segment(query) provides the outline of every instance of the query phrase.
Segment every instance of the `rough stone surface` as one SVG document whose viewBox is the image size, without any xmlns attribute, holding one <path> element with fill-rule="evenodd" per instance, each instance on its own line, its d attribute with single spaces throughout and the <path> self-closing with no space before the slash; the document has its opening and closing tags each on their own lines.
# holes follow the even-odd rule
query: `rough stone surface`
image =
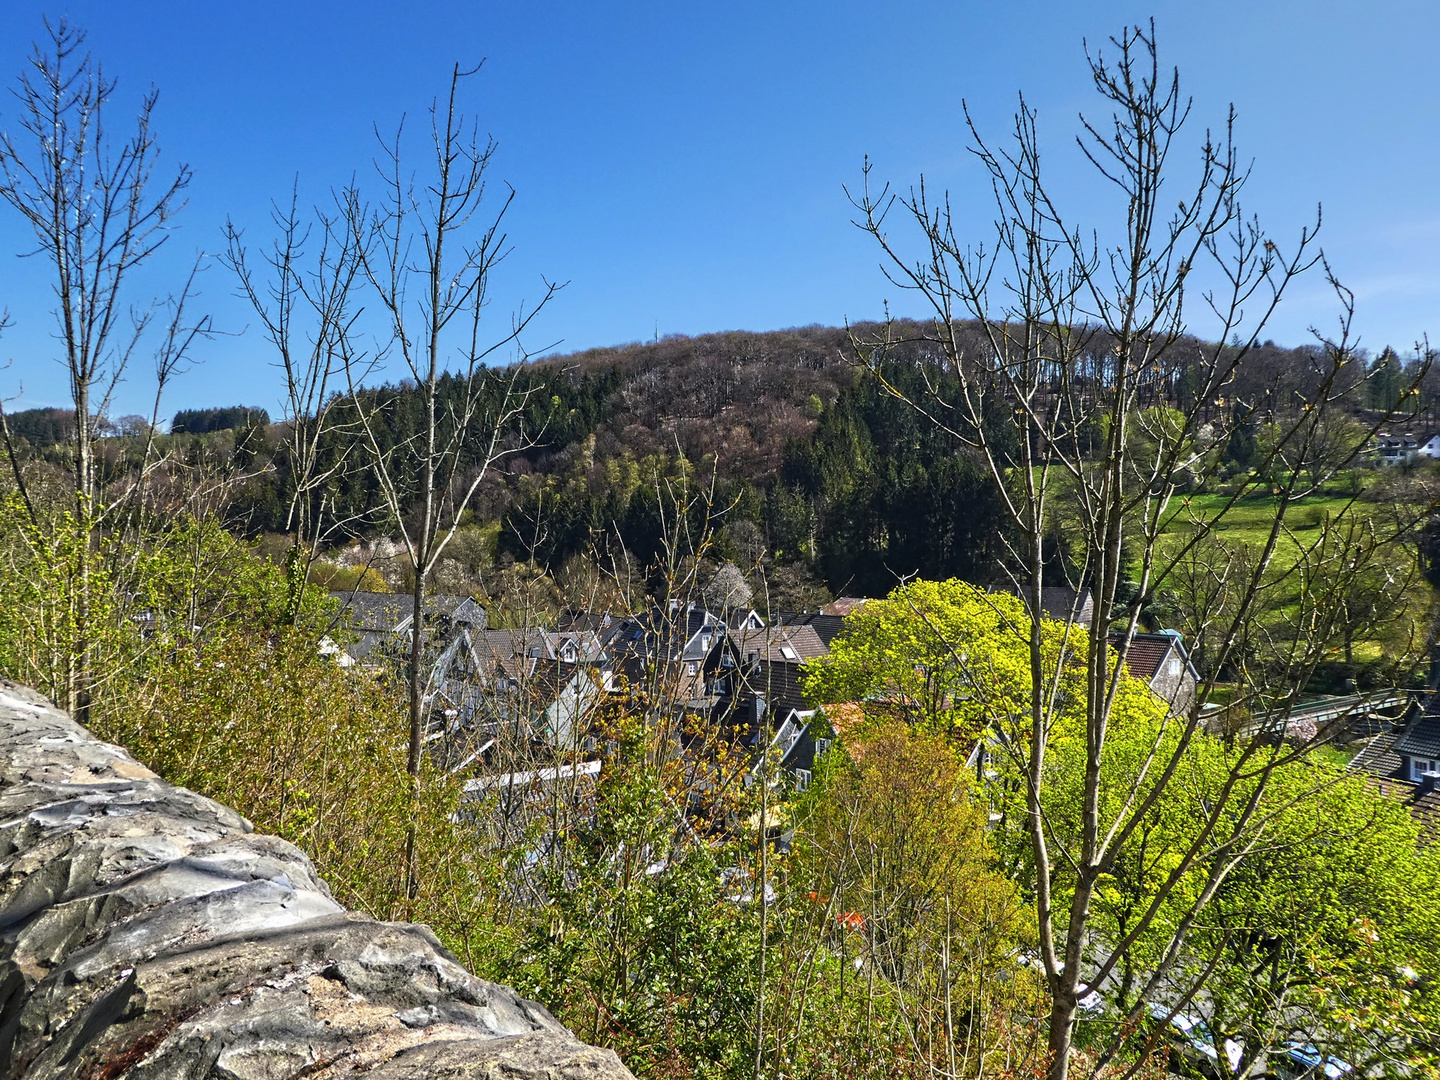
<svg viewBox="0 0 1440 1080">
<path fill-rule="evenodd" d="M 468 973 L 424 926 L 383 923 L 341 909 L 300 850 L 277 838 L 255 834 L 246 820 L 216 802 L 164 782 L 117 747 L 103 743 L 32 691 L 0 680 L 0 1077 L 154 1080 L 335 1080 L 363 1075 L 371 1080 L 615 1080 L 631 1077 L 613 1053 L 581 1044 L 542 1007 Z"/>
</svg>

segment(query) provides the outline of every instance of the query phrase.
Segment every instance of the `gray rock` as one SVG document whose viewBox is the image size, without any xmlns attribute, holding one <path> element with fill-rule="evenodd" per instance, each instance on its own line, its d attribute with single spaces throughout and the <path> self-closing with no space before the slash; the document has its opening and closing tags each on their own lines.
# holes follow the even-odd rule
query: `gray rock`
<svg viewBox="0 0 1440 1080">
<path fill-rule="evenodd" d="M 581 1044 L 542 1007 L 468 973 L 424 926 L 384 923 L 341 909 L 302 851 L 279 839 L 255 834 L 247 821 L 224 806 L 161 780 L 118 747 L 104 744 L 32 691 L 0 680 L 0 1077 L 99 1080 L 305 1079 L 432 1080 L 620 1080 L 631 1076 L 613 1053 Z"/>
</svg>

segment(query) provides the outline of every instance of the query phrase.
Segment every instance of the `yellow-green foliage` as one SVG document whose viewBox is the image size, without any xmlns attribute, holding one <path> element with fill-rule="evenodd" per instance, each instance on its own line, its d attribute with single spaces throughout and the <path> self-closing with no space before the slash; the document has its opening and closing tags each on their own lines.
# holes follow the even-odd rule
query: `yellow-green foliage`
<svg viewBox="0 0 1440 1080">
<path fill-rule="evenodd" d="M 126 675 L 126 662 L 139 646 L 138 626 L 127 615 L 123 592 L 117 581 L 114 545 L 100 537 L 92 544 L 84 527 L 70 511 L 57 512 L 52 520 L 36 526 L 18 496 L 10 496 L 0 507 L 0 674 L 36 688 L 66 709 L 76 710 L 83 692 L 104 693 L 106 685 Z"/>
<path fill-rule="evenodd" d="M 310 567 L 310 581 L 329 592 L 345 592 L 356 591 L 370 593 L 387 593 L 391 591 L 388 583 L 380 572 L 373 567 L 359 566 L 346 566 L 324 560 L 319 560 Z"/>
<path fill-rule="evenodd" d="M 167 779 L 202 792 L 241 811 L 258 827 L 295 843 L 310 854 L 342 902 L 387 918 L 400 915 L 404 840 L 409 795 L 405 715 L 392 696 L 373 681 L 321 658 L 305 633 L 290 631 L 272 635 L 221 633 L 197 648 L 179 649 L 152 666 L 144 699 L 110 710 L 102 735 L 120 742 Z"/>
<path fill-rule="evenodd" d="M 1028 932 L 1029 913 L 1012 882 L 999 873 L 987 833 L 987 810 L 945 737 L 895 720 L 877 723 L 863 742 L 833 756 L 805 800 L 788 875 L 804 909 L 775 962 L 781 979 L 792 973 L 815 982 L 815 996 L 824 999 L 833 1030 L 825 1040 L 785 1042 L 786 1025 L 798 1023 L 803 1001 L 776 1001 L 776 1070 L 791 1061 L 798 1076 L 834 1068 L 836 1052 L 856 1056 L 861 1046 L 886 1046 L 888 1070 L 923 1069 L 927 1062 L 958 1061 L 972 1069 L 1036 1009 L 1039 987 L 1015 957 Z M 946 1019 L 949 1013 L 970 1018 L 959 1034 Z M 802 948 L 808 934 L 818 935 L 819 947 Z"/>
<path fill-rule="evenodd" d="M 816 705 L 864 701 L 876 712 L 893 712 L 953 737 L 972 738 L 991 720 L 1027 714 L 1031 699 L 1030 621 L 1020 600 L 1008 593 L 992 593 L 955 579 L 939 582 L 916 580 L 899 587 L 883 600 L 870 601 L 847 618 L 845 632 L 833 642 L 829 656 L 805 665 L 804 684 L 807 700 Z M 1048 620 L 1041 624 L 1044 677 L 1056 701 L 1072 707 L 1082 701 L 1084 633 Z"/>
</svg>

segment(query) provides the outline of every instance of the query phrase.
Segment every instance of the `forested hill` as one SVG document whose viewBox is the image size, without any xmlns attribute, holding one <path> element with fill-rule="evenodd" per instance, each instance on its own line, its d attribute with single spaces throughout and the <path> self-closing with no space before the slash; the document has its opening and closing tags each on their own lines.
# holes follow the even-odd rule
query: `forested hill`
<svg viewBox="0 0 1440 1080">
<path fill-rule="evenodd" d="M 990 483 L 949 437 L 942 436 L 855 366 L 845 329 L 811 327 L 767 333 L 724 333 L 588 351 L 534 362 L 522 372 L 522 386 L 530 395 L 524 425 L 529 445 L 512 454 L 482 492 L 476 522 L 498 524 L 497 555 L 552 570 L 618 542 L 643 566 L 658 553 L 682 475 L 691 494 L 714 488 L 710 509 L 728 508 L 717 520 L 717 555 L 750 566 L 764 563 L 780 600 L 804 605 L 836 591 L 884 594 L 901 574 L 978 578 L 993 559 L 998 538 Z M 274 426 L 236 440 L 248 468 L 269 456 L 273 467 L 246 485 L 230 506 L 230 521 L 248 532 L 282 531 L 291 482 Z M 326 497 L 333 516 L 359 518 L 380 499 L 357 454 L 354 468 L 341 470 Z M 419 424 L 416 396 L 401 386 L 374 390 L 370 405 L 384 399 L 388 436 L 399 445 Z M 895 378 L 916 378 L 897 354 Z M 385 523 L 372 521 L 353 531 L 383 531 Z M 329 440 L 338 449 L 348 438 L 339 433 Z"/>
<path fill-rule="evenodd" d="M 882 595 L 904 574 L 985 580 L 1004 544 L 995 493 L 986 474 L 952 437 L 941 434 L 856 365 L 846 329 L 809 327 L 764 333 L 730 332 L 592 350 L 535 361 L 520 372 L 521 388 L 528 393 L 523 442 L 485 486 L 476 513 L 477 525 L 499 526 L 490 556 L 535 563 L 549 572 L 617 541 L 643 564 L 657 553 L 680 476 L 695 490 L 716 478 L 712 507 L 730 507 L 720 522 L 718 554 L 745 565 L 765 564 L 784 599 L 799 604 L 828 592 Z M 255 424 L 235 438 L 237 459 L 257 476 L 236 493 L 227 513 L 235 526 L 253 534 L 283 530 L 292 483 L 278 427 Z M 367 515 L 381 500 L 357 450 L 336 472 L 323 496 L 328 512 L 352 535 L 383 533 L 386 524 Z M 1313 349 L 1266 346 L 1250 362 L 1259 395 L 1313 370 Z M 400 385 L 367 391 L 367 404 L 382 404 L 388 437 L 398 447 L 420 424 L 417 394 Z M 920 392 L 923 371 L 937 377 L 930 349 L 924 343 L 894 346 L 887 354 L 887 376 Z M 340 429 L 326 440 L 333 463 L 356 439 L 341 408 L 333 416 Z M 495 398 L 509 372 L 491 372 L 486 392 Z M 1007 416 L 991 432 L 997 439 L 1014 438 Z"/>
</svg>

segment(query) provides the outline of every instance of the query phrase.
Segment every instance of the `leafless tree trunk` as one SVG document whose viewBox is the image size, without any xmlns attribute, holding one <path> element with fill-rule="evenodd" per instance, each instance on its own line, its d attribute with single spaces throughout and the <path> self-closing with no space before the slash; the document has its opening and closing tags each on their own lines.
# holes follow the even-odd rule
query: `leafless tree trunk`
<svg viewBox="0 0 1440 1080">
<path fill-rule="evenodd" d="M 387 513 L 399 531 L 413 576 L 408 682 L 410 719 L 408 769 L 418 788 L 426 715 L 425 598 L 431 574 L 491 467 L 520 443 L 519 422 L 528 395 L 522 388 L 522 335 L 561 286 L 546 281 L 540 302 L 511 316 L 507 328 L 487 337 L 484 317 L 491 274 L 509 251 L 502 225 L 514 193 L 508 191 L 493 214 L 486 201 L 487 175 L 496 147 L 461 113 L 457 99 L 465 79 L 475 72 L 454 67 L 447 97 L 430 106 L 432 159 L 421 182 L 409 173 L 402 150 L 403 126 L 377 163 L 384 194 L 373 208 L 354 185 L 341 194 L 341 219 L 351 236 L 361 272 L 389 327 L 389 349 L 369 365 L 347 353 L 344 370 Z M 391 446 L 381 431 L 384 394 L 360 391 L 360 382 L 394 353 L 419 393 L 424 416 L 414 439 Z M 519 355 L 508 372 L 487 370 L 488 359 L 513 346 Z M 407 894 L 413 899 L 418 885 L 412 834 L 406 870 Z M 449 372 L 459 380 L 458 397 L 442 397 L 442 378 Z"/>
<path fill-rule="evenodd" d="M 1181 190 L 1170 152 L 1191 108 L 1175 75 L 1160 68 L 1153 26 L 1128 29 L 1089 58 L 1094 84 L 1112 115 L 1097 124 L 1082 120 L 1081 150 L 1121 201 L 1117 236 L 1080 228 L 1063 213 L 1043 173 L 1035 114 L 1022 100 L 1010 146 L 996 150 L 970 125 L 996 198 L 994 232 L 989 242 L 972 246 L 958 238 L 948 195 L 935 202 L 923 184 L 900 197 L 866 186 L 854 199 L 859 225 L 878 241 L 891 282 L 918 295 L 934 315 L 925 339 L 939 346 L 957 395 L 907 399 L 987 465 L 1003 497 L 1017 539 L 1008 571 L 1034 619 L 1014 631 L 1029 638 L 1030 711 L 1007 740 L 1026 786 L 1040 951 L 1050 991 L 1050 1080 L 1067 1078 L 1078 999 L 1107 981 L 1186 875 L 1200 875 L 1198 892 L 1139 995 L 1152 996 L 1182 948 L 1188 928 L 1254 840 L 1265 779 L 1295 755 L 1256 743 L 1240 754 L 1196 841 L 1122 941 L 1097 942 L 1089 911 L 1098 883 L 1144 827 L 1201 732 L 1200 708 L 1213 684 L 1213 674 L 1186 715 L 1173 719 L 1171 744 L 1153 746 L 1142 791 L 1119 792 L 1120 813 L 1104 814 L 1102 794 L 1116 782 L 1102 765 L 1125 653 L 1160 582 L 1225 520 L 1244 489 L 1213 514 L 1201 515 L 1176 500 L 1180 471 L 1212 476 L 1220 455 L 1205 452 L 1199 432 L 1231 389 L 1290 282 L 1322 261 L 1310 226 L 1286 253 L 1242 212 L 1239 197 L 1248 172 L 1232 144 L 1233 112 L 1217 138 L 1206 132 L 1194 175 Z M 1323 337 L 1316 370 L 1294 398 L 1246 402 L 1229 413 L 1237 422 L 1263 409 L 1274 413 L 1279 432 L 1269 457 L 1283 468 L 1271 525 L 1248 565 L 1232 567 L 1232 600 L 1211 635 L 1213 672 L 1233 661 L 1242 669 L 1239 697 L 1293 700 L 1320 655 L 1320 639 L 1289 641 L 1262 669 L 1237 651 L 1277 576 L 1276 548 L 1294 537 L 1285 526 L 1286 510 L 1358 454 L 1370 430 L 1357 431 L 1343 454 L 1335 455 L 1324 420 L 1351 386 L 1350 298 L 1324 267 L 1344 309 L 1339 338 Z M 1086 761 L 1078 838 L 1064 842 L 1047 814 L 1047 747 L 1060 713 L 1058 670 L 1043 654 L 1041 628 L 1042 540 L 1061 500 L 1074 523 L 1079 570 L 1072 584 L 1094 594 L 1089 631 L 1071 625 L 1066 648 L 1084 651 Z M 890 328 L 856 344 L 876 375 L 899 340 Z M 1322 590 L 1301 590 L 1309 617 L 1330 626 L 1340 614 Z M 886 229 L 891 212 L 917 229 L 921 252 L 912 258 Z M 1185 319 L 1198 301 L 1212 324 L 1198 356 Z M 1182 542 L 1165 542 L 1165 522 L 1178 511 L 1194 528 Z M 1124 629 L 1117 650 L 1110 647 L 1111 628 Z"/>
</svg>

